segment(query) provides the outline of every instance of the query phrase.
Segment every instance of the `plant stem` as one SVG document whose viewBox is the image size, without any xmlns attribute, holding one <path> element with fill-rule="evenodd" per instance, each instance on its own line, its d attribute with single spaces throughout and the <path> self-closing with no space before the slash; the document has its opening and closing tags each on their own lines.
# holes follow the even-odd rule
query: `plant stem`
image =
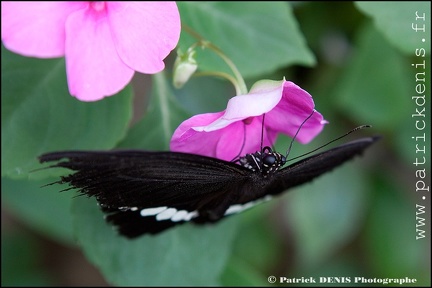
<svg viewBox="0 0 432 288">
<path fill-rule="evenodd" d="M 227 74 L 222 72 L 205 72 L 207 75 L 213 75 L 225 78 L 231 82 L 234 86 L 236 91 L 236 95 L 247 94 L 247 88 L 244 80 L 239 71 L 235 65 L 222 51 L 222 50 L 212 43 L 206 40 L 196 32 L 188 26 L 183 24 L 182 27 L 183 29 L 197 39 L 199 41 L 195 43 L 188 49 L 192 49 L 198 46 L 205 48 L 209 48 L 211 50 L 224 60 L 224 61 L 230 68 L 235 77 L 234 78 Z M 202 77 L 204 72 L 200 72 Z"/>
</svg>

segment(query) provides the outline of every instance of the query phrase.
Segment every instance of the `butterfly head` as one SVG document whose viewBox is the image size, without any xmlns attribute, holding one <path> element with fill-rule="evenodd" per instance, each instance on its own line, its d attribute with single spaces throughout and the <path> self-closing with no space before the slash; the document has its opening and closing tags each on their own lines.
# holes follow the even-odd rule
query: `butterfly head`
<svg viewBox="0 0 432 288">
<path fill-rule="evenodd" d="M 258 151 L 254 153 L 250 154 L 246 154 L 244 157 L 240 157 L 239 162 L 241 165 L 255 172 L 257 171 L 260 172 L 263 176 L 265 178 L 279 170 L 286 162 L 286 157 L 279 153 L 275 152 L 269 147 L 264 147 L 262 151 Z"/>
</svg>

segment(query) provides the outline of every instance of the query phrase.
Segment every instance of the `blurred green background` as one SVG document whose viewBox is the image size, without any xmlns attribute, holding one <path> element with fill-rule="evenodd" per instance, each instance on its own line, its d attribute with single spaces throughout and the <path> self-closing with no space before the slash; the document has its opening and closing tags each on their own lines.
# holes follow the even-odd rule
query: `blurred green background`
<svg viewBox="0 0 432 288">
<path fill-rule="evenodd" d="M 290 278 L 315 277 L 416 278 L 416 286 L 430 286 L 430 193 L 416 190 L 421 181 L 430 186 L 430 2 L 178 2 L 182 22 L 222 49 L 237 65 L 249 86 L 259 79 L 279 80 L 283 77 L 296 83 L 313 95 L 317 109 L 330 122 L 321 134 L 308 145 L 294 144 L 291 157 L 310 151 L 359 125 L 369 124 L 374 127 L 352 134 L 339 142 L 376 134 L 384 136 L 361 157 L 308 184 L 292 190 L 280 197 L 213 226 L 182 225 L 155 237 L 147 236 L 131 241 L 118 237 L 105 222 L 93 199 L 78 197 L 71 191 L 58 193 L 63 187 L 57 185 L 40 187 L 56 180 L 64 171 L 31 171 L 41 167 L 35 158 L 44 152 L 66 149 L 88 149 L 135 148 L 151 150 L 167 150 L 172 132 L 183 121 L 192 115 L 224 110 L 228 99 L 234 96 L 234 88 L 222 79 L 195 77 L 180 90 L 172 89 L 171 78 L 175 51 L 168 57 L 166 71 L 157 75 L 136 75 L 131 85 L 117 95 L 94 103 L 81 103 L 68 95 L 63 59 L 35 59 L 18 56 L 1 47 L 2 95 L 2 286 L 115 285 L 164 286 L 224 285 L 229 286 L 276 286 L 266 280 L 271 275 Z M 198 51 L 197 59 L 201 70 L 227 70 L 222 62 L 208 51 Z M 183 30 L 179 46 L 184 52 L 194 41 Z M 277 151 L 286 151 L 290 139 L 280 135 L 276 144 Z M 420 107 L 411 97 L 425 94 L 426 104 Z M 426 33 L 414 32 L 412 24 L 425 25 Z M 419 130 L 415 120 L 424 120 L 427 128 Z M 424 93 L 415 92 L 418 83 L 426 86 Z M 427 163 L 416 166 L 413 162 L 424 157 Z M 327 285 L 352 286 L 360 285 L 353 282 Z M 412 115 L 425 108 L 425 117 Z M 416 12 L 427 19 L 416 19 Z"/>
</svg>

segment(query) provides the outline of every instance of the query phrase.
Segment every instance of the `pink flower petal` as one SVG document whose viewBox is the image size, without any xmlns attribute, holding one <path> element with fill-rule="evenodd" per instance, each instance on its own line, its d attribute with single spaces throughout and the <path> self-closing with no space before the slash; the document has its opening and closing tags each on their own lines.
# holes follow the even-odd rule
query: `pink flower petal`
<svg viewBox="0 0 432 288">
<path fill-rule="evenodd" d="M 278 103 L 282 97 L 283 85 L 284 81 L 279 81 L 263 80 L 254 84 L 250 92 L 246 95 L 241 95 L 231 98 L 228 103 L 224 118 L 229 120 L 236 119 L 243 119 L 264 114 L 273 109 Z"/>
<path fill-rule="evenodd" d="M 5 47 L 14 52 L 25 56 L 47 58 L 64 56 L 65 50 L 65 32 L 64 25 L 68 15 L 72 12 L 85 8 L 89 4 L 85 2 L 42 2 L 37 1 L 25 2 L 7 2 L 1 1 L 1 36 Z"/>
<path fill-rule="evenodd" d="M 198 125 L 205 125 L 213 121 L 223 115 L 223 112 L 219 112 L 217 113 L 209 113 L 196 115 L 186 120 L 180 124 L 178 128 L 174 132 L 170 142 L 170 150 L 180 152 L 185 152 L 194 151 L 195 154 L 204 155 L 208 156 L 215 157 L 212 151 L 215 151 L 217 143 L 213 141 L 208 142 L 204 138 L 209 135 L 212 136 L 208 133 L 201 133 L 197 132 L 191 128 Z M 207 145 L 203 145 L 204 142 Z M 199 135 L 199 137 L 195 136 Z"/>
<path fill-rule="evenodd" d="M 98 11 L 94 9 L 86 9 L 74 12 L 68 18 L 66 25 L 66 65 L 69 89 L 70 93 L 82 101 L 95 101 L 114 94 L 123 89 L 132 78 L 134 71 L 122 62 L 115 48 L 105 9 Z"/>
<path fill-rule="evenodd" d="M 215 153 L 215 157 L 223 160 L 230 161 L 241 156 L 243 156 L 248 153 L 254 153 L 261 150 L 262 117 L 254 117 L 251 123 L 246 125 L 241 121 L 236 122 L 221 130 L 210 132 L 207 133 L 224 132 L 217 136 L 218 144 Z M 263 147 L 268 146 L 272 146 L 276 138 L 276 132 L 264 130 L 263 139 Z"/>
<path fill-rule="evenodd" d="M 248 153 L 254 153 L 267 146 L 272 146 L 279 132 L 293 137 L 303 123 L 296 140 L 304 144 L 310 141 L 321 131 L 326 123 L 321 114 L 314 109 L 314 103 L 310 94 L 293 83 L 284 80 L 280 81 L 259 81 L 253 87 L 250 94 L 233 97 L 229 102 L 227 111 L 216 113 L 197 115 L 183 122 L 176 131 L 171 140 L 171 150 L 204 155 L 230 161 Z M 263 126 L 263 116 L 265 112 L 265 121 Z"/>
<path fill-rule="evenodd" d="M 56 57 L 65 56 L 69 90 L 71 94 L 83 101 L 95 101 L 119 92 L 131 79 L 135 70 L 145 73 L 156 73 L 161 71 L 164 67 L 163 59 L 175 48 L 179 39 L 181 26 L 179 13 L 175 2 L 121 2 L 85 1 L 83 2 L 2 2 L 2 41 L 7 48 L 15 52 L 26 56 L 41 57 Z"/>
<path fill-rule="evenodd" d="M 265 125 L 271 129 L 288 135 L 292 137 L 294 136 L 300 126 L 311 113 L 314 108 L 314 103 L 311 95 L 292 82 L 286 81 L 284 85 L 283 95 L 281 100 L 273 110 L 266 114 L 265 121 Z M 311 118 L 303 125 L 298 134 L 296 140 L 304 144 L 310 142 L 314 137 L 320 133 L 327 122 L 319 112 L 315 111 Z"/>
<path fill-rule="evenodd" d="M 227 105 L 227 108 L 223 116 L 206 126 L 200 126 L 193 128 L 197 131 L 204 131 L 208 132 L 224 128 L 232 123 L 251 117 L 261 115 L 270 111 L 277 105 L 282 97 L 283 85 L 284 81 L 279 81 L 263 80 L 256 83 L 252 88 L 249 94 L 236 96 L 230 99 Z"/>
<path fill-rule="evenodd" d="M 194 116 L 185 121 L 178 127 L 174 133 L 170 143 L 170 147 L 171 151 L 190 153 L 202 155 L 230 161 L 239 156 L 243 156 L 247 153 L 252 153 L 260 150 L 261 140 L 261 117 L 255 117 L 250 124 L 245 125 L 243 121 L 236 122 L 223 129 L 207 132 L 197 132 L 192 128 L 196 125 L 205 125 L 220 117 L 224 112 L 202 114 Z M 276 140 L 276 134 L 272 131 L 264 131 L 264 146 L 269 146 Z"/>
<path fill-rule="evenodd" d="M 108 8 L 108 15 L 113 38 L 117 51 L 124 63 L 135 70 L 144 73 L 157 73 L 164 69 L 164 64 L 163 60 L 176 46 L 180 36 L 181 25 L 179 13 L 175 2 L 161 2 L 107 2 Z"/>
</svg>

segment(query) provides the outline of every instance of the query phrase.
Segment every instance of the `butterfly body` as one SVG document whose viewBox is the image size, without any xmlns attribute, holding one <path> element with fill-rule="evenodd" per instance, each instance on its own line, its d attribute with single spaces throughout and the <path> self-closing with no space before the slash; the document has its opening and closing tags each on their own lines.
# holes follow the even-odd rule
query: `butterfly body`
<svg viewBox="0 0 432 288">
<path fill-rule="evenodd" d="M 132 238 L 145 234 L 155 234 L 177 225 L 191 221 L 199 224 L 219 221 L 227 216 L 241 212 L 261 202 L 266 201 L 290 188 L 303 184 L 328 171 L 361 153 L 379 138 L 371 137 L 360 139 L 311 156 L 283 168 L 286 161 L 285 157 L 267 147 L 260 151 L 240 157 L 236 163 L 198 155 L 174 152 L 122 151 L 63 151 L 44 154 L 39 157 L 41 162 L 59 161 L 49 167 L 64 167 L 75 171 L 74 173 L 63 177 L 57 183 L 67 183 L 73 188 L 79 189 L 80 193 L 95 198 L 107 216 L 105 220 L 117 227 L 121 235 Z"/>
<path fill-rule="evenodd" d="M 258 151 L 252 154 L 248 154 L 245 156 L 240 158 L 238 161 L 240 165 L 253 171 L 259 171 L 263 177 L 263 178 L 267 178 L 268 175 L 274 173 L 286 163 L 286 157 L 281 154 L 277 152 L 273 152 L 270 147 L 264 147 L 262 151 Z"/>
</svg>

